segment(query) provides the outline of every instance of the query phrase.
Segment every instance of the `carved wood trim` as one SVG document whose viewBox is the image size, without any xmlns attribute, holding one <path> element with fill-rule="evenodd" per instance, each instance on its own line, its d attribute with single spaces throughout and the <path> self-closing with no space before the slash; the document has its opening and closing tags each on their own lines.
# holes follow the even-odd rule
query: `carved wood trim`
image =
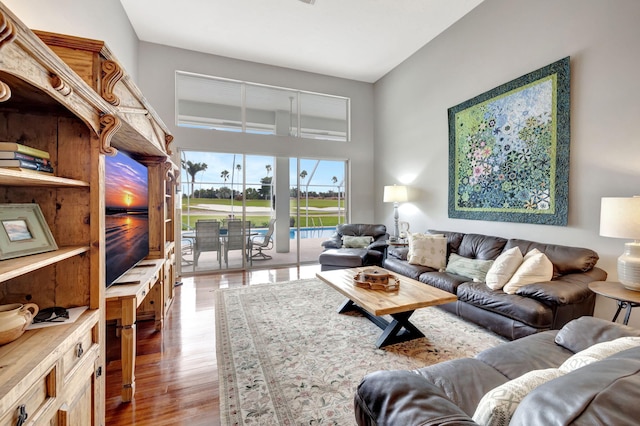
<svg viewBox="0 0 640 426">
<path fill-rule="evenodd" d="M 113 92 L 114 87 L 120 80 L 124 76 L 124 72 L 117 62 L 110 60 L 106 60 L 102 62 L 101 71 L 101 96 L 108 102 L 115 106 L 120 105 L 120 100 Z"/>
<path fill-rule="evenodd" d="M 112 156 L 119 152 L 113 146 L 112 148 L 110 144 L 112 136 L 116 133 L 121 126 L 121 120 L 116 116 L 108 114 L 103 114 L 100 119 L 100 141 L 101 143 L 100 152 L 106 155 Z"/>
<path fill-rule="evenodd" d="M 11 90 L 9 86 L 5 83 L 1 81 L 0 82 L 0 102 L 4 102 L 10 99 L 11 95 Z"/>
<path fill-rule="evenodd" d="M 165 137 L 165 148 L 168 155 L 171 155 L 172 153 L 172 152 L 169 146 L 172 142 L 174 138 L 174 136 L 169 134 L 166 134 Z"/>
<path fill-rule="evenodd" d="M 16 34 L 15 28 L 12 22 L 5 17 L 3 13 L 0 12 L 0 49 L 5 43 L 9 43 L 15 38 Z"/>
<path fill-rule="evenodd" d="M 70 85 L 57 75 L 52 75 L 51 77 L 51 81 L 52 87 L 62 95 L 65 96 L 69 96 L 73 91 Z"/>
</svg>

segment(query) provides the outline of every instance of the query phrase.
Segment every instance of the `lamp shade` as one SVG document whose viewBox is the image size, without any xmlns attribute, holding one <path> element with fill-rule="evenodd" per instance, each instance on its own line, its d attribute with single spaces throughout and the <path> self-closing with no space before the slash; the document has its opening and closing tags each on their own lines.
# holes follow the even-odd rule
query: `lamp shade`
<svg viewBox="0 0 640 426">
<path fill-rule="evenodd" d="M 603 197 L 601 201 L 600 236 L 640 240 L 640 197 Z"/>
<path fill-rule="evenodd" d="M 407 187 L 402 185 L 389 185 L 384 187 L 383 202 L 405 202 L 408 200 L 407 191 Z"/>
</svg>

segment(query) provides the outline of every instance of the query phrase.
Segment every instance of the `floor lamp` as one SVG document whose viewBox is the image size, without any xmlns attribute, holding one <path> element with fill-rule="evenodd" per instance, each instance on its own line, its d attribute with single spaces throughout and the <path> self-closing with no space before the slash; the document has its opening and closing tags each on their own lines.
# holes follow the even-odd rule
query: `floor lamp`
<svg viewBox="0 0 640 426">
<path fill-rule="evenodd" d="M 402 185 L 389 185 L 384 187 L 383 202 L 394 202 L 394 233 L 393 240 L 397 242 L 399 235 L 399 230 L 398 221 L 399 217 L 398 212 L 398 204 L 401 202 L 405 202 L 408 200 L 407 191 L 407 187 Z"/>
</svg>

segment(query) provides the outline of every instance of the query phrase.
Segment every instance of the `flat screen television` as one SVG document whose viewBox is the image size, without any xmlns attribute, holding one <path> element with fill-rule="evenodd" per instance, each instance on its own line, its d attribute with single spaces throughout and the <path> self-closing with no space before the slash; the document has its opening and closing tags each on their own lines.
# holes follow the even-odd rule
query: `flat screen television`
<svg viewBox="0 0 640 426">
<path fill-rule="evenodd" d="M 115 284 L 121 276 L 149 254 L 148 181 L 148 168 L 120 150 L 115 156 L 106 156 L 105 167 L 105 225 L 106 287 Z"/>
</svg>

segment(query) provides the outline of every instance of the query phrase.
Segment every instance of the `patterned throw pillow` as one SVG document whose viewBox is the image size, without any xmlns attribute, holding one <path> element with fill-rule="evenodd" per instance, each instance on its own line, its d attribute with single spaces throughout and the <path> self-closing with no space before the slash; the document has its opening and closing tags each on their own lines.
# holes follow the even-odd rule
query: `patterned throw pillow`
<svg viewBox="0 0 640 426">
<path fill-rule="evenodd" d="M 566 373 L 552 367 L 551 369 L 535 370 L 526 373 L 521 376 L 495 388 L 485 394 L 478 405 L 472 419 L 480 425 L 489 426 L 507 426 L 521 401 L 532 391 L 537 387 Z"/>
<path fill-rule="evenodd" d="M 373 240 L 373 236 L 350 236 L 344 235 L 342 238 L 343 243 L 343 247 L 348 248 L 365 248 L 369 246 Z"/>
<path fill-rule="evenodd" d="M 437 270 L 444 269 L 446 265 L 446 258 L 447 238 L 441 234 L 428 234 L 412 233 L 408 237 L 409 247 L 407 258 L 408 262 L 412 264 L 430 267 Z"/>
<path fill-rule="evenodd" d="M 449 261 L 446 267 L 446 272 L 455 274 L 472 279 L 477 282 L 481 282 L 485 281 L 486 276 L 494 261 L 492 260 L 485 260 L 465 258 L 454 253 L 449 256 Z"/>
<path fill-rule="evenodd" d="M 519 248 L 520 247 L 513 247 L 498 256 L 487 273 L 486 278 L 486 282 L 487 286 L 494 290 L 498 290 L 503 288 L 505 284 L 509 281 L 523 261 L 523 256 Z"/>
<path fill-rule="evenodd" d="M 599 361 L 611 355 L 640 345 L 640 337 L 622 337 L 611 341 L 603 342 L 594 345 L 586 349 L 575 354 L 566 360 L 558 369 L 567 373 L 594 362 Z"/>
</svg>

